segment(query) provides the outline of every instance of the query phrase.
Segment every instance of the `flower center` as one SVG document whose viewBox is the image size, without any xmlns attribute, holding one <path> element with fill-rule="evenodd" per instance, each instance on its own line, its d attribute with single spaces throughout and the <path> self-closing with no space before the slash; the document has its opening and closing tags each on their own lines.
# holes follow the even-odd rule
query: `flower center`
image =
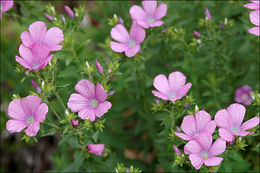
<svg viewBox="0 0 260 173">
<path fill-rule="evenodd" d="M 248 95 L 247 94 L 243 94 L 242 97 L 243 100 L 248 100 Z"/>
<path fill-rule="evenodd" d="M 154 22 L 154 18 L 151 16 L 150 15 L 147 19 L 147 22 L 150 23 Z"/>
<path fill-rule="evenodd" d="M 198 136 L 200 134 L 196 132 L 192 137 L 194 138 Z"/>
<path fill-rule="evenodd" d="M 96 108 L 98 104 L 97 100 L 96 99 L 92 99 L 90 102 L 90 106 L 93 108 Z"/>
<path fill-rule="evenodd" d="M 36 63 L 35 63 L 31 66 L 34 68 L 38 66 L 40 64 Z"/>
<path fill-rule="evenodd" d="M 233 127 L 232 126 L 231 131 L 234 133 L 238 133 L 240 129 L 238 128 L 240 127 L 235 127 L 237 126 Z"/>
<path fill-rule="evenodd" d="M 130 40 L 128 43 L 128 44 L 130 47 L 134 47 L 136 44 L 137 43 L 133 40 Z"/>
<path fill-rule="evenodd" d="M 34 122 L 35 121 L 33 116 L 29 116 L 26 121 L 27 121 L 28 124 L 30 124 Z"/>
<path fill-rule="evenodd" d="M 208 158 L 209 154 L 208 156 L 208 152 L 204 151 L 201 153 L 201 157 L 204 159 Z"/>
<path fill-rule="evenodd" d="M 169 99 L 170 98 L 172 98 L 176 97 L 176 94 L 172 92 L 168 94 Z"/>
</svg>

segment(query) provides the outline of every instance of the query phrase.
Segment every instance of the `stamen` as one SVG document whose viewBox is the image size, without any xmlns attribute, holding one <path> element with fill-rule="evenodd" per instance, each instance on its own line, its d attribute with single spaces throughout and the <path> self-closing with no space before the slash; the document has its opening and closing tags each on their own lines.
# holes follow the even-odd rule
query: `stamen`
<svg viewBox="0 0 260 173">
<path fill-rule="evenodd" d="M 98 104 L 97 100 L 96 99 L 92 99 L 90 102 L 90 106 L 93 108 L 96 108 Z"/>
</svg>

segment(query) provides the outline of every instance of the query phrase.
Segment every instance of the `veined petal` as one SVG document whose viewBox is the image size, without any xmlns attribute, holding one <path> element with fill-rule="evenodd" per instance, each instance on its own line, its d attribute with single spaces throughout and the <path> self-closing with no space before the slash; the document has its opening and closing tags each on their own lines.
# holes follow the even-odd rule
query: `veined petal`
<svg viewBox="0 0 260 173">
<path fill-rule="evenodd" d="M 113 51 L 121 53 L 122 52 L 126 51 L 128 48 L 128 46 L 127 45 L 123 43 L 119 43 L 112 41 L 110 43 L 111 48 Z"/>
<path fill-rule="evenodd" d="M 95 120 L 95 116 L 94 109 L 90 108 L 86 108 L 82 110 L 80 110 L 79 114 L 78 112 L 78 117 L 80 117 L 82 119 L 89 119 L 90 121 L 94 121 Z"/>
<path fill-rule="evenodd" d="M 195 120 L 194 116 L 190 115 L 184 117 L 181 125 L 181 129 L 187 134 L 190 136 L 192 136 L 196 134 L 197 134 L 196 126 L 195 121 Z"/>
<path fill-rule="evenodd" d="M 152 91 L 152 93 L 153 95 L 166 101 L 170 99 L 164 94 L 160 92 L 154 91 Z"/>
<path fill-rule="evenodd" d="M 96 95 L 95 95 L 97 100 L 100 102 L 102 102 L 107 98 L 107 94 L 105 90 L 102 85 L 101 85 L 98 83 L 97 82 L 96 89 Z"/>
<path fill-rule="evenodd" d="M 140 49 L 140 45 L 135 45 L 134 47 L 130 48 L 129 48 L 125 51 L 125 55 L 128 57 L 132 57 L 136 55 Z"/>
<path fill-rule="evenodd" d="M 23 107 L 21 103 L 21 100 L 19 99 L 13 99 L 15 100 L 11 101 L 8 107 L 8 115 L 12 118 L 18 120 L 25 120 L 26 116 L 26 114 L 23 109 Z"/>
<path fill-rule="evenodd" d="M 8 120 L 6 124 L 6 129 L 11 133 L 17 132 L 21 132 L 27 125 L 27 123 L 25 121 L 21 120 Z"/>
<path fill-rule="evenodd" d="M 149 26 L 152 27 L 156 27 L 160 26 L 164 24 L 164 22 L 160 20 L 157 20 L 151 23 L 149 23 Z"/>
<path fill-rule="evenodd" d="M 46 34 L 43 42 L 48 45 L 48 46 L 51 51 L 59 50 L 63 47 L 61 46 L 57 46 L 59 47 L 55 46 L 64 41 L 64 37 L 63 33 L 61 29 L 57 27 L 53 27 L 49 29 Z"/>
<path fill-rule="evenodd" d="M 154 87 L 159 91 L 166 95 L 168 92 L 169 90 L 170 92 L 170 86 L 166 76 L 164 74 L 160 74 L 156 76 L 153 83 Z"/>
<path fill-rule="evenodd" d="M 130 15 L 133 20 L 144 21 L 147 19 L 147 15 L 146 14 L 140 6 L 133 5 L 130 9 L 129 14 L 130 12 Z"/>
<path fill-rule="evenodd" d="M 202 149 L 209 150 L 212 144 L 212 135 L 210 135 L 206 133 L 201 133 L 196 139 L 199 144 L 204 148 Z"/>
<path fill-rule="evenodd" d="M 36 42 L 42 42 L 44 40 L 46 33 L 46 25 L 45 23 L 41 21 L 39 21 L 32 23 L 29 27 L 29 31 L 31 36 L 35 43 Z"/>
<path fill-rule="evenodd" d="M 145 13 L 149 16 L 154 16 L 155 11 L 157 6 L 157 1 L 153 0 L 143 0 L 142 3 Z"/>
<path fill-rule="evenodd" d="M 81 110 L 85 109 L 87 106 L 88 108 L 89 102 L 86 98 L 79 94 L 73 93 L 70 97 L 68 102 L 67 104 L 69 108 L 70 108 L 72 112 L 79 112 Z"/>
<path fill-rule="evenodd" d="M 198 154 L 198 156 L 201 152 L 203 148 L 201 146 L 196 140 L 190 140 L 184 147 L 184 153 L 187 154 Z"/>
<path fill-rule="evenodd" d="M 198 156 L 200 155 L 193 154 L 190 154 L 189 157 L 189 161 L 190 159 L 191 163 L 196 170 L 200 169 L 201 165 L 202 167 L 203 161 L 202 157 Z"/>
<path fill-rule="evenodd" d="M 31 48 L 34 43 L 34 41 L 29 33 L 30 32 L 25 31 L 23 32 L 22 32 L 21 36 L 22 44 L 23 44 L 27 47 Z"/>
<path fill-rule="evenodd" d="M 175 131 L 175 135 L 183 139 L 184 140 L 191 140 L 192 138 L 192 137 L 186 134 L 182 133 L 176 133 Z"/>
<path fill-rule="evenodd" d="M 83 96 L 87 98 L 88 99 L 96 98 L 95 97 L 95 88 L 94 84 L 90 81 L 86 79 L 81 79 L 76 85 L 74 89 Z"/>
<path fill-rule="evenodd" d="M 236 103 L 232 104 L 227 108 L 227 110 L 230 115 L 232 124 L 235 126 L 240 127 L 241 124 L 244 118 L 246 110 L 244 106 L 240 104 Z"/>
<path fill-rule="evenodd" d="M 27 114 L 25 115 L 35 115 L 36 111 L 37 111 L 39 106 L 40 106 L 41 102 L 41 98 L 37 96 L 30 95 L 26 97 L 21 100 L 21 104 L 25 113 Z"/>
<path fill-rule="evenodd" d="M 33 54 L 30 48 L 26 47 L 22 44 L 19 46 L 19 53 L 21 57 L 25 60 L 27 60 L 25 61 L 29 64 L 31 64 L 34 60 Z"/>
<path fill-rule="evenodd" d="M 259 16 L 260 10 L 256 10 L 251 12 L 250 11 L 250 15 L 249 13 L 251 23 L 257 26 L 259 26 Z"/>
<path fill-rule="evenodd" d="M 223 158 L 219 157 L 210 157 L 208 158 L 203 161 L 206 166 L 216 166 L 220 164 L 222 162 Z"/>
<path fill-rule="evenodd" d="M 136 21 L 133 21 L 130 31 L 130 36 L 132 40 L 133 38 L 136 42 L 136 44 L 139 44 L 144 41 L 145 37 L 145 31 L 139 24 L 138 25 Z"/>
<path fill-rule="evenodd" d="M 179 72 L 173 72 L 169 74 L 169 80 L 170 88 L 174 91 L 176 92 L 177 91 L 181 89 L 184 85 L 186 81 L 186 77 L 183 73 Z"/>
<path fill-rule="evenodd" d="M 259 9 L 259 7 L 260 9 L 259 4 L 253 3 L 248 3 L 250 4 L 245 4 L 244 7 L 247 8 L 254 10 Z"/>
<path fill-rule="evenodd" d="M 28 127 L 25 132 L 27 134 L 25 135 L 32 136 L 36 136 L 40 128 L 40 123 L 36 121 L 33 123 L 28 125 Z"/>
<path fill-rule="evenodd" d="M 94 110 L 96 116 L 99 117 L 103 116 L 112 106 L 112 105 L 109 101 L 105 101 L 103 102 L 98 104 L 98 105 Z"/>
<path fill-rule="evenodd" d="M 245 122 L 241 125 L 240 130 L 243 131 L 256 127 L 258 124 L 259 126 L 259 117 L 256 117 L 252 118 Z"/>
<path fill-rule="evenodd" d="M 198 132 L 202 131 L 211 120 L 211 117 L 206 111 L 202 110 L 198 112 L 197 112 L 195 116 L 196 122 L 196 128 Z"/>
<path fill-rule="evenodd" d="M 229 128 L 231 127 L 230 116 L 227 110 L 225 109 L 223 109 L 219 111 L 215 114 L 215 121 L 217 125 L 217 126 L 225 128 Z"/>
<path fill-rule="evenodd" d="M 247 31 L 251 34 L 255 34 L 253 35 L 259 36 L 260 34 L 260 27 L 254 27 L 250 29 Z"/>
<path fill-rule="evenodd" d="M 209 155 L 212 156 L 216 156 L 222 154 L 226 149 L 226 141 L 221 138 L 218 138 L 212 145 L 209 150 Z"/>
<path fill-rule="evenodd" d="M 47 104 L 43 103 L 38 107 L 38 108 L 35 114 L 34 115 L 35 120 L 39 122 L 43 122 L 46 118 L 46 114 L 48 113 L 48 108 Z"/>
<path fill-rule="evenodd" d="M 216 126 L 216 122 L 214 120 L 210 121 L 204 128 L 203 131 L 204 133 L 213 134 L 215 130 Z"/>
<path fill-rule="evenodd" d="M 166 15 L 167 11 L 167 5 L 165 3 L 161 3 L 157 8 L 155 12 L 154 17 L 156 20 L 160 19 Z"/>
<path fill-rule="evenodd" d="M 229 142 L 233 141 L 235 137 L 231 132 L 231 131 L 224 128 L 219 128 L 219 135 L 225 140 Z"/>
<path fill-rule="evenodd" d="M 122 43 L 127 43 L 130 39 L 129 35 L 125 27 L 121 24 L 117 24 L 116 26 L 112 28 L 111 32 L 111 36 L 113 39 Z"/>
<path fill-rule="evenodd" d="M 16 56 L 16 61 L 21 65 L 30 70 L 32 70 L 33 69 L 27 61 L 23 59 L 18 56 Z"/>
</svg>

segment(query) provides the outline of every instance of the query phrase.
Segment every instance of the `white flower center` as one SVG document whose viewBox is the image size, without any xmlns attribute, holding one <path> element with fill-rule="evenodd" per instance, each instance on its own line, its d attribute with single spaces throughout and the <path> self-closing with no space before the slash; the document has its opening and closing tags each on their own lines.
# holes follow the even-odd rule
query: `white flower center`
<svg viewBox="0 0 260 173">
<path fill-rule="evenodd" d="M 204 159 L 208 158 L 209 154 L 208 156 L 208 152 L 204 151 L 201 153 L 201 157 Z"/>
<path fill-rule="evenodd" d="M 247 94 L 243 94 L 242 97 L 243 100 L 248 100 L 248 95 Z"/>
<path fill-rule="evenodd" d="M 151 16 L 150 15 L 147 19 L 147 22 L 150 23 L 154 22 L 154 18 Z"/>
<path fill-rule="evenodd" d="M 231 128 L 231 131 L 234 133 L 238 133 L 240 131 L 239 127 L 234 126 L 234 127 Z"/>
<path fill-rule="evenodd" d="M 169 98 L 173 98 L 177 96 L 176 95 L 174 92 L 170 92 L 168 95 Z"/>
<path fill-rule="evenodd" d="M 96 99 L 92 99 L 90 102 L 90 106 L 93 108 L 96 108 L 98 104 L 98 101 Z"/>
<path fill-rule="evenodd" d="M 35 121 L 33 116 L 29 116 L 26 120 L 28 124 L 30 124 L 34 122 Z"/>
<path fill-rule="evenodd" d="M 128 44 L 130 47 L 134 47 L 136 44 L 136 42 L 135 41 L 131 39 L 128 43 Z"/>
</svg>

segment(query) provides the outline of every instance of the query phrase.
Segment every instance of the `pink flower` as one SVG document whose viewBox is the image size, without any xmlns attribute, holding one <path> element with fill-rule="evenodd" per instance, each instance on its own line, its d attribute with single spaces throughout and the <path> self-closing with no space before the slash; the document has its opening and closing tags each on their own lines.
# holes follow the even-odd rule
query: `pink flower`
<svg viewBox="0 0 260 173">
<path fill-rule="evenodd" d="M 189 115 L 184 117 L 181 126 L 181 128 L 185 134 L 183 133 L 176 133 L 175 131 L 175 135 L 183 139 L 184 140 L 191 140 L 195 139 L 202 133 L 206 133 L 210 135 L 212 135 L 213 134 L 216 127 L 216 124 L 214 120 L 211 120 L 211 116 L 206 111 L 202 110 L 195 114 L 195 116 Z"/>
<path fill-rule="evenodd" d="M 196 140 L 192 140 L 187 143 L 184 147 L 184 150 L 185 154 L 189 154 L 189 159 L 194 168 L 198 170 L 204 163 L 207 166 L 216 166 L 220 164 L 224 158 L 218 157 L 215 156 L 222 154 L 225 151 L 226 147 L 226 143 L 223 139 L 219 138 L 212 144 L 212 136 L 208 134 L 201 134 Z"/>
<path fill-rule="evenodd" d="M 30 70 L 34 70 L 36 71 L 44 67 L 49 63 L 53 56 L 54 55 L 49 55 L 50 51 L 61 50 L 62 46 L 58 44 L 61 43 L 64 39 L 63 32 L 57 27 L 53 27 L 46 32 L 46 25 L 44 22 L 38 21 L 39 22 L 35 22 L 29 26 L 29 32 L 25 31 L 21 34 L 21 36 L 22 44 L 20 45 L 19 52 L 22 58 L 16 56 L 16 61 L 26 68 Z"/>
<path fill-rule="evenodd" d="M 144 0 L 142 1 L 143 9 L 139 6 L 135 5 L 131 7 L 130 11 L 130 15 L 132 19 L 137 21 L 138 24 L 145 28 L 161 26 L 164 22 L 160 20 L 160 19 L 166 15 L 167 11 L 167 6 L 165 3 L 161 3 L 157 8 L 157 1 Z"/>
<path fill-rule="evenodd" d="M 64 6 L 64 8 L 67 14 L 73 19 L 74 19 L 75 15 L 72 9 L 68 6 Z"/>
<path fill-rule="evenodd" d="M 200 38 L 200 33 L 196 31 L 193 31 L 193 33 L 195 37 Z"/>
<path fill-rule="evenodd" d="M 95 64 L 97 69 L 100 74 L 104 74 L 104 71 L 102 67 L 98 61 L 96 60 L 95 59 Z"/>
<path fill-rule="evenodd" d="M 167 81 L 167 77 L 165 75 L 161 74 L 157 75 L 154 80 L 153 84 L 154 86 L 158 91 L 152 91 L 153 95 L 166 101 L 170 100 L 170 101 L 174 102 L 179 99 L 180 99 L 186 95 L 190 88 L 191 88 L 192 84 L 190 83 L 185 84 L 186 80 L 186 76 L 185 76 L 180 72 L 173 72 L 169 75 L 169 79 Z"/>
<path fill-rule="evenodd" d="M 2 13 L 4 13 L 8 11 L 10 9 L 11 9 L 14 3 L 13 0 L 0 0 L 0 20 L 2 16 Z"/>
<path fill-rule="evenodd" d="M 176 154 L 180 157 L 182 153 L 181 152 L 177 146 L 175 145 L 173 145 L 173 148 Z"/>
<path fill-rule="evenodd" d="M 43 15 L 51 22 L 54 20 L 52 16 L 46 13 Z"/>
<path fill-rule="evenodd" d="M 125 54 L 127 57 L 131 57 L 135 56 L 140 49 L 140 45 L 143 41 L 145 37 L 145 33 L 144 29 L 140 26 L 134 21 L 133 22 L 130 31 L 130 36 L 126 29 L 122 24 L 117 24 L 111 31 L 111 37 L 118 42 L 111 41 L 110 44 L 112 50 L 120 53 L 125 52 Z"/>
<path fill-rule="evenodd" d="M 31 80 L 33 86 L 36 90 L 37 93 L 41 93 L 41 89 L 38 85 L 34 80 Z"/>
<path fill-rule="evenodd" d="M 251 0 L 251 3 L 247 4 L 244 5 L 245 8 L 250 8 L 248 9 L 256 10 L 260 9 L 260 1 L 258 0 Z"/>
<path fill-rule="evenodd" d="M 205 12 L 206 20 L 212 20 L 212 17 L 208 8 L 205 8 Z"/>
<path fill-rule="evenodd" d="M 245 105 L 250 105 L 251 103 L 251 99 L 252 99 L 250 94 L 252 91 L 251 87 L 247 85 L 246 85 L 242 86 L 243 87 L 237 89 L 236 92 L 235 96 L 235 100 L 237 103 L 241 103 Z"/>
<path fill-rule="evenodd" d="M 250 20 L 252 24 L 256 25 L 256 27 L 254 27 L 248 30 L 248 32 L 257 36 L 259 36 L 260 34 L 259 19 L 260 21 L 259 16 L 260 11 L 259 9 L 251 12 L 250 13 Z"/>
<path fill-rule="evenodd" d="M 8 114 L 12 119 L 7 121 L 6 126 L 7 130 L 12 133 L 17 132 L 21 132 L 24 128 L 28 127 L 25 132 L 28 136 L 36 136 L 40 128 L 40 123 L 44 121 L 46 117 L 46 115 L 48 111 L 48 106 L 44 103 L 41 104 L 41 98 L 37 96 L 33 96 L 31 95 L 21 99 L 15 99 L 11 101 L 8 107 Z"/>
<path fill-rule="evenodd" d="M 89 119 L 92 121 L 94 121 L 96 117 L 100 117 L 104 115 L 111 107 L 112 106 L 110 102 L 106 101 L 107 95 L 106 91 L 104 90 L 103 86 L 98 83 L 97 84 L 96 88 L 95 90 L 95 85 L 93 83 L 86 79 L 81 79 L 76 85 L 74 89 L 80 94 L 74 93 L 71 95 L 67 104 L 70 109 L 74 112 L 79 112 L 78 116 L 83 119 Z"/>
<path fill-rule="evenodd" d="M 90 153 L 95 154 L 101 156 L 103 152 L 105 145 L 103 144 L 89 144 L 88 147 Z"/>
<path fill-rule="evenodd" d="M 219 135 L 225 140 L 229 142 L 234 140 L 235 136 L 245 136 L 253 133 L 245 130 L 247 130 L 253 128 L 259 124 L 259 117 L 255 117 L 250 119 L 244 123 L 242 125 L 242 122 L 244 118 L 246 110 L 244 106 L 240 104 L 235 103 L 230 105 L 227 109 L 223 109 L 217 112 L 215 116 L 215 120 L 218 127 L 220 127 L 219 130 Z"/>
</svg>

